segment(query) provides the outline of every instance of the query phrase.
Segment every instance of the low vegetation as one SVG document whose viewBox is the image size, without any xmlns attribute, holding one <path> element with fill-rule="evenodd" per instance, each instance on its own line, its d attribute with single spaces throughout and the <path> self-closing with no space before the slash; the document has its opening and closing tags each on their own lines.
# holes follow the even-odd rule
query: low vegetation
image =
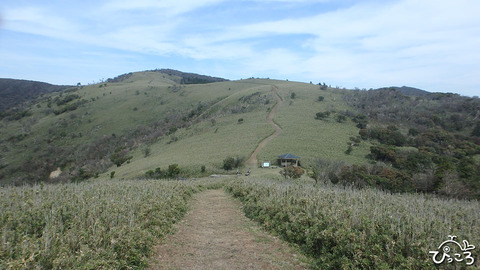
<svg viewBox="0 0 480 270">
<path fill-rule="evenodd" d="M 140 269 L 145 267 L 153 245 L 162 237 L 172 231 L 172 225 L 181 218 L 187 209 L 187 202 L 192 194 L 208 187 L 218 188 L 220 181 L 174 182 L 170 181 L 139 180 L 135 181 L 102 181 L 89 183 L 54 185 L 39 185 L 19 187 L 5 187 L 0 190 L 0 265 L 1 269 Z"/>
<path fill-rule="evenodd" d="M 246 215 L 262 224 L 265 229 L 276 232 L 285 240 L 299 245 L 304 252 L 315 260 L 315 268 L 322 269 L 431 269 L 435 267 L 428 252 L 434 250 L 450 235 L 455 235 L 460 239 L 465 239 L 472 243 L 480 243 L 480 204 L 476 201 L 442 200 L 429 195 L 413 194 L 391 194 L 373 189 L 354 189 L 350 187 L 340 188 L 328 185 L 315 188 L 311 185 L 288 181 L 282 182 L 263 179 L 245 179 L 229 182 L 226 187 L 231 194 L 241 200 Z M 477 252 L 476 261 L 480 259 Z"/>
</svg>

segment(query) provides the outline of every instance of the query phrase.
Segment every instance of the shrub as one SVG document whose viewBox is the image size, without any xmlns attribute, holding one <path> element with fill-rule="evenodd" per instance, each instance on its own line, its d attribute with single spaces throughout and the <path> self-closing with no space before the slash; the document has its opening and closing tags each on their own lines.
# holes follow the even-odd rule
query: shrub
<svg viewBox="0 0 480 270">
<path fill-rule="evenodd" d="M 370 149 L 371 154 L 370 155 L 372 159 L 376 160 L 392 162 L 395 162 L 395 157 L 396 159 L 395 152 L 395 148 L 391 146 L 381 145 L 374 145 L 376 146 L 371 146 Z"/>
<path fill-rule="evenodd" d="M 313 162 L 312 169 L 312 174 L 310 175 L 315 181 L 317 185 L 319 180 L 326 184 L 329 180 L 335 184 L 339 181 L 337 176 L 341 169 L 346 164 L 342 161 L 335 161 L 327 160 L 320 158 L 315 158 Z"/>
<path fill-rule="evenodd" d="M 363 114 L 358 114 L 351 120 L 358 124 L 356 126 L 361 129 L 363 129 L 367 128 L 368 120 L 367 121 L 367 116 Z"/>
<path fill-rule="evenodd" d="M 154 170 L 148 170 L 145 174 L 146 178 L 153 179 L 163 179 L 167 178 L 167 172 L 160 169 L 162 168 L 158 167 Z"/>
<path fill-rule="evenodd" d="M 349 139 L 351 139 L 349 140 L 357 144 L 361 143 L 361 140 L 358 136 L 356 137 L 351 136 Z"/>
<path fill-rule="evenodd" d="M 291 178 L 300 178 L 302 174 L 303 176 L 304 171 L 301 167 L 288 165 L 290 166 L 285 167 L 280 173 L 281 174 L 286 178 L 288 177 Z"/>
<path fill-rule="evenodd" d="M 385 129 L 381 128 L 373 128 L 368 130 L 368 137 L 373 139 L 377 139 L 380 143 L 390 145 L 401 146 L 405 145 L 407 140 L 406 140 L 405 136 L 395 129 L 393 128 L 389 128 Z"/>
<path fill-rule="evenodd" d="M 56 102 L 57 106 L 61 106 L 72 101 L 76 99 L 79 99 L 80 97 L 80 96 L 75 94 L 72 94 L 68 95 L 64 98 L 63 99 L 57 98 Z"/>
<path fill-rule="evenodd" d="M 315 119 L 320 120 L 324 119 L 328 117 L 329 117 L 330 113 L 329 111 L 324 111 L 326 112 L 320 112 L 316 113 L 316 115 Z"/>
<path fill-rule="evenodd" d="M 159 167 L 158 167 L 154 170 L 149 170 L 145 173 L 145 177 L 149 179 L 166 179 L 170 178 L 171 179 L 176 178 L 180 175 L 181 171 L 181 170 L 178 164 L 172 164 L 168 166 L 167 170 L 163 170 Z"/>
<path fill-rule="evenodd" d="M 121 148 L 117 148 L 113 154 L 111 155 L 110 156 L 110 160 L 118 167 L 119 167 L 124 163 L 128 161 L 134 157 L 132 156 L 128 156 L 128 150 Z"/>
<path fill-rule="evenodd" d="M 358 188 L 373 187 L 394 192 L 409 192 L 414 190 L 413 180 L 406 174 L 394 169 L 390 169 L 379 165 L 369 166 L 354 165 L 350 166 L 344 166 L 339 175 L 339 182 L 345 186 L 353 186 Z"/>
<path fill-rule="evenodd" d="M 340 114 L 338 116 L 337 114 L 336 120 L 338 123 L 342 123 L 346 121 L 347 119 L 348 118 L 344 115 Z"/>
<path fill-rule="evenodd" d="M 234 162 L 235 162 L 233 157 L 227 157 L 227 158 L 223 160 L 223 167 L 222 167 L 223 169 L 229 171 L 227 170 L 232 170 L 234 166 Z"/>
<path fill-rule="evenodd" d="M 168 178 L 177 178 L 180 173 L 180 169 L 178 165 L 179 164 L 172 164 L 168 166 L 167 175 Z"/>
<path fill-rule="evenodd" d="M 471 136 L 473 136 L 480 137 L 480 122 L 477 122 L 473 130 L 472 131 Z"/>
<path fill-rule="evenodd" d="M 408 135 L 412 136 L 416 136 L 421 133 L 420 132 L 418 129 L 414 128 L 410 128 L 408 132 Z"/>
<path fill-rule="evenodd" d="M 319 96 L 317 99 L 317 101 L 322 102 L 324 100 L 324 96 Z"/>
<path fill-rule="evenodd" d="M 222 168 L 225 170 L 232 170 L 233 168 L 237 168 L 242 167 L 245 159 L 244 157 L 238 157 L 240 156 L 232 157 L 231 156 L 224 159 Z"/>
</svg>

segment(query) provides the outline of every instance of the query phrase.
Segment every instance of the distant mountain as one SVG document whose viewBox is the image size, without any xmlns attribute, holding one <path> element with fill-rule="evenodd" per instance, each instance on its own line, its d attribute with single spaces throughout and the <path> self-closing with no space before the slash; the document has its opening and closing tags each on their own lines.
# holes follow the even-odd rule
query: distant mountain
<svg viewBox="0 0 480 270">
<path fill-rule="evenodd" d="M 179 84 L 200 84 L 220 82 L 224 82 L 229 80 L 223 78 L 197 74 L 195 73 L 189 73 L 176 70 L 172 69 L 156 69 L 154 70 L 149 70 L 144 72 L 155 72 L 171 76 L 173 81 Z M 126 73 L 113 78 L 106 79 L 108 83 L 114 83 L 123 82 L 130 78 L 134 73 L 130 72 L 131 73 Z"/>
<path fill-rule="evenodd" d="M 159 70 L 154 70 L 152 71 L 163 73 L 168 75 L 180 77 L 181 79 L 180 83 L 183 84 L 198 84 L 209 83 L 220 82 L 229 81 L 223 78 L 215 77 L 214 77 L 192 73 L 188 73 L 176 70 L 170 69 L 157 69 Z"/>
<path fill-rule="evenodd" d="M 9 79 L 0 79 L 0 111 L 4 111 L 14 107 L 20 104 L 35 98 L 40 95 L 52 92 L 60 91 L 64 89 L 71 87 L 69 86 L 64 86 L 54 85 L 42 82 L 25 80 Z"/>
<path fill-rule="evenodd" d="M 376 89 L 379 90 L 392 89 L 398 91 L 403 94 L 405 95 L 412 96 L 418 96 L 423 97 L 428 95 L 432 93 L 421 89 L 410 87 L 404 86 L 400 87 L 392 86 L 393 87 L 388 87 Z"/>
</svg>

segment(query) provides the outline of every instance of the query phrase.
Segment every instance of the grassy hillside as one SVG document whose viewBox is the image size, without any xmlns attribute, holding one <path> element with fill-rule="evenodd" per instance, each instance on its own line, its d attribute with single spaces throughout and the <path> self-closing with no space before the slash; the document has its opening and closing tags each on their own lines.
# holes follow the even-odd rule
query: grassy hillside
<svg viewBox="0 0 480 270">
<path fill-rule="evenodd" d="M 339 113 L 350 109 L 344 102 L 342 98 L 343 93 L 335 89 L 321 90 L 319 86 L 309 84 L 277 81 L 275 84 L 279 89 L 279 93 L 283 100 L 282 104 L 278 110 L 274 121 L 282 127 L 283 131 L 276 139 L 269 143 L 263 152 L 259 154 L 259 159 L 268 160 L 275 160 L 279 154 L 291 153 L 300 156 L 305 164 L 310 164 L 313 158 L 322 158 L 336 160 L 344 160 L 350 163 L 361 163 L 365 162 L 365 155 L 368 154 L 369 143 L 362 144 L 355 148 L 349 156 L 344 153 L 348 146 L 349 138 L 353 136 L 358 136 L 358 129 L 351 120 L 340 123 L 335 120 L 336 113 L 332 113 L 328 118 L 321 120 L 316 120 L 315 116 L 317 112 L 328 111 L 335 111 Z M 318 101 L 319 96 L 324 97 L 323 101 Z M 291 97 L 294 92 L 294 98 Z"/>
<path fill-rule="evenodd" d="M 129 73 L 99 84 L 71 88 L 63 92 L 50 94 L 44 99 L 27 108 L 29 113 L 17 120 L 2 119 L 1 124 L 0 142 L 3 152 L 0 163 L 0 178 L 3 184 L 41 181 L 59 181 L 84 180 L 114 169 L 119 177 L 140 177 L 148 170 L 177 163 L 182 167 L 196 172 L 203 164 L 211 172 L 218 171 L 227 155 L 248 158 L 260 141 L 274 131 L 265 120 L 268 112 L 275 104 L 272 90 L 276 87 L 283 100 L 274 119 L 283 129 L 283 133 L 260 153 L 260 158 L 271 160 L 284 153 L 291 152 L 301 156 L 306 162 L 315 157 L 324 157 L 347 160 L 351 162 L 364 162 L 367 145 L 357 147 L 350 156 L 344 154 L 349 137 L 357 132 L 353 122 L 337 123 L 333 118 L 320 121 L 314 119 L 316 111 L 326 109 L 346 110 L 338 90 L 320 90 L 318 86 L 301 83 L 256 79 L 198 84 L 180 84 L 184 78 L 155 71 Z M 58 168 L 62 171 L 61 176 L 53 180 L 48 180 L 49 174 Z M 120 167 L 115 166 L 111 155 L 119 156 Z M 316 101 L 319 95 L 326 96 L 323 102 Z M 294 100 L 289 97 L 294 92 L 298 95 Z"/>
<path fill-rule="evenodd" d="M 449 94 L 427 94 L 423 96 L 407 96 L 394 89 L 367 91 L 351 91 L 304 83 L 264 79 L 253 79 L 234 81 L 168 70 L 157 70 L 125 74 L 95 85 L 74 87 L 58 93 L 52 93 L 25 108 L 24 113 L 12 118 L 3 118 L 0 122 L 0 184 L 17 184 L 42 181 L 55 182 L 81 181 L 93 178 L 127 178 L 144 177 L 146 172 L 158 168 L 165 170 L 172 164 L 178 164 L 181 170 L 180 176 L 189 177 L 225 172 L 222 168 L 223 160 L 230 156 L 246 160 L 263 140 L 275 131 L 267 120 L 268 114 L 277 103 L 276 94 L 281 98 L 272 120 L 283 130 L 258 153 L 258 161 L 275 161 L 280 154 L 291 153 L 301 157 L 301 164 L 317 179 L 362 187 L 373 186 L 394 191 L 415 191 L 436 192 L 455 197 L 477 197 L 479 181 L 477 171 L 480 148 L 480 125 L 478 121 L 480 106 L 479 98 L 467 98 Z M 48 176 L 55 170 L 61 175 L 53 179 Z M 373 166 L 364 166 L 368 163 L 377 163 Z"/>
</svg>

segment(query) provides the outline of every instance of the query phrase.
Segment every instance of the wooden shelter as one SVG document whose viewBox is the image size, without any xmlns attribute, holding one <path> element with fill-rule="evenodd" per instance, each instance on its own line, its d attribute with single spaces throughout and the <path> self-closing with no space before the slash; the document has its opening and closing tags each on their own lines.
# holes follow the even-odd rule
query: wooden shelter
<svg viewBox="0 0 480 270">
<path fill-rule="evenodd" d="M 299 164 L 300 157 L 293 154 L 288 153 L 283 155 L 278 156 L 278 162 L 279 166 L 284 167 L 291 165 L 296 167 L 300 165 Z"/>
</svg>

